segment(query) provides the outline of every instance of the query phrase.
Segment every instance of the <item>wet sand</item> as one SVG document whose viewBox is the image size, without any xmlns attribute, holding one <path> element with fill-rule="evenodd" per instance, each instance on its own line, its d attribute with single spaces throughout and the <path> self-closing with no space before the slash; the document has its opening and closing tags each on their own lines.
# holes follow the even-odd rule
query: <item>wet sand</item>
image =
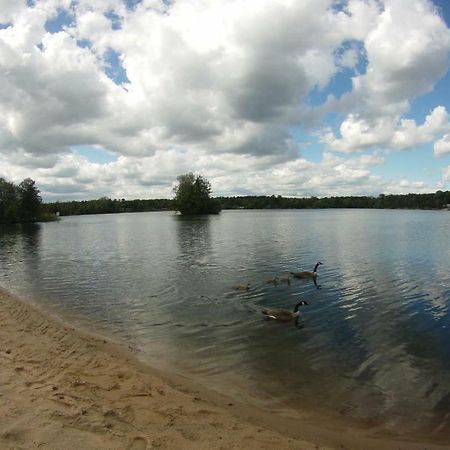
<svg viewBox="0 0 450 450">
<path fill-rule="evenodd" d="M 324 449 L 328 448 L 349 449 L 445 449 L 447 445 L 425 444 L 425 440 L 403 440 L 391 437 L 375 427 L 357 428 L 346 426 L 344 422 L 329 421 L 309 415 L 285 418 L 234 401 L 196 385 L 195 381 L 171 374 L 163 374 L 141 363 L 126 346 L 82 331 L 43 312 L 0 289 L 0 449 L 152 449 Z"/>
</svg>

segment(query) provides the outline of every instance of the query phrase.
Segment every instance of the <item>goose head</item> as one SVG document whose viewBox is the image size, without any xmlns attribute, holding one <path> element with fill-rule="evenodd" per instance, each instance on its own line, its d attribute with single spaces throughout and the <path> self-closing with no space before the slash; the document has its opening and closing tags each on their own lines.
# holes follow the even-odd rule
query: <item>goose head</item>
<svg viewBox="0 0 450 450">
<path fill-rule="evenodd" d="M 319 266 L 319 265 L 323 265 L 323 263 L 319 261 L 318 261 L 315 266 L 313 271 L 314 273 L 318 271 L 317 270 Z"/>
<path fill-rule="evenodd" d="M 305 301 L 303 300 L 299 302 L 295 305 L 293 312 L 293 313 L 297 313 L 299 311 L 299 307 L 305 305 L 310 305 Z"/>
</svg>

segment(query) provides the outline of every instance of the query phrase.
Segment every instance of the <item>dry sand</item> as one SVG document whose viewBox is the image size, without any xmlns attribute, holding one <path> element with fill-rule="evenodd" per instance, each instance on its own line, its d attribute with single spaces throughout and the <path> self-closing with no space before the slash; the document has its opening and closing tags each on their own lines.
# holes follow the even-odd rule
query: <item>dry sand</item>
<svg viewBox="0 0 450 450">
<path fill-rule="evenodd" d="M 352 449 L 445 449 L 445 445 L 425 445 L 418 441 L 389 440 L 376 429 L 354 429 L 328 422 L 315 422 L 278 418 L 197 387 L 185 381 L 171 379 L 143 365 L 123 346 L 83 332 L 44 313 L 0 289 L 0 449 L 148 449 L 152 448 L 169 449 L 323 449 L 327 448 Z"/>
</svg>

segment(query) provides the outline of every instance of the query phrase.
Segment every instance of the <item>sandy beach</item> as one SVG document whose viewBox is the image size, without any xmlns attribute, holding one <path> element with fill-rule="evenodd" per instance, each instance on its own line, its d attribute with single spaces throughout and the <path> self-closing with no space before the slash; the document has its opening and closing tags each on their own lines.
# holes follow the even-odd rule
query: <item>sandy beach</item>
<svg viewBox="0 0 450 450">
<path fill-rule="evenodd" d="M 42 312 L 5 291 L 0 289 L 0 449 L 151 449 L 313 449 L 342 448 L 353 449 L 445 449 L 446 445 L 430 445 L 416 440 L 404 441 L 387 437 L 376 429 L 354 429 L 330 422 L 317 423 L 272 417 L 247 405 L 241 405 L 189 382 L 161 374 L 139 362 L 128 348 L 99 336 L 91 335 Z"/>
</svg>

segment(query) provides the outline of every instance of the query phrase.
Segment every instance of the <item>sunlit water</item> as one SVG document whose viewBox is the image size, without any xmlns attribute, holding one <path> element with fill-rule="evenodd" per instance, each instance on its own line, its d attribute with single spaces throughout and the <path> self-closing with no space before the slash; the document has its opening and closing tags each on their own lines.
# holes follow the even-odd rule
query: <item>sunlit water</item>
<svg viewBox="0 0 450 450">
<path fill-rule="evenodd" d="M 170 213 L 151 213 L 66 217 L 57 223 L 0 228 L 0 284 L 11 291 L 52 308 L 93 329 L 105 329 L 138 350 L 141 358 L 157 366 L 193 374 L 207 385 L 225 393 L 278 411 L 284 408 L 312 408 L 383 424 L 389 428 L 441 432 L 450 429 L 450 212 L 424 211 L 331 210 L 282 211 L 225 211 L 217 216 L 185 219 Z M 261 312 L 262 307 L 292 307 L 303 297 L 310 305 L 302 307 L 301 327 L 264 321 Z M 266 279 L 298 270 L 312 270 L 317 259 L 325 264 L 319 268 L 321 290 L 308 280 L 296 280 L 290 284 L 266 284 Z M 250 291 L 236 291 L 233 285 L 250 283 Z"/>
</svg>

